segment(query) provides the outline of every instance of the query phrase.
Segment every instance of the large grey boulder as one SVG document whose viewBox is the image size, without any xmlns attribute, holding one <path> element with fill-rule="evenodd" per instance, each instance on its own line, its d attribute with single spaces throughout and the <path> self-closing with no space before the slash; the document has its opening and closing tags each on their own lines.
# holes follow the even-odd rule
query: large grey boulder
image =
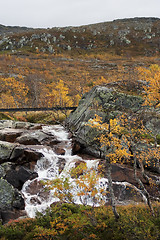
<svg viewBox="0 0 160 240">
<path fill-rule="evenodd" d="M 79 105 L 76 110 L 72 113 L 70 115 L 66 120 L 66 124 L 69 129 L 76 134 L 81 136 L 81 132 L 83 128 L 86 128 L 85 124 L 89 119 L 94 118 L 95 114 L 97 114 L 101 116 L 103 121 L 106 121 L 111 118 L 117 117 L 120 113 L 124 112 L 137 111 L 141 108 L 143 102 L 143 98 L 130 95 L 129 95 L 115 91 L 113 88 L 110 88 L 102 86 L 96 86 L 89 92 L 85 94 L 84 95 L 81 100 L 80 99 Z"/>
<path fill-rule="evenodd" d="M 24 207 L 24 201 L 21 195 L 18 191 L 19 190 L 14 189 L 14 187 L 4 179 L 0 179 L 0 211 L 2 211 L 15 208 L 18 209 L 23 209 Z"/>
<path fill-rule="evenodd" d="M 21 190 L 23 185 L 26 181 L 31 180 L 39 176 L 38 175 L 37 173 L 32 171 L 25 167 L 21 166 L 17 166 L 16 168 L 9 171 L 7 173 L 5 177 L 6 180 L 13 186 L 19 190 Z"/>
<path fill-rule="evenodd" d="M 84 95 L 81 100 L 76 110 L 72 113 L 70 115 L 66 120 L 65 124 L 74 135 L 77 141 L 86 148 L 87 152 L 91 153 L 95 155 L 100 155 L 100 152 L 97 143 L 94 139 L 96 136 L 96 131 L 92 129 L 85 124 L 89 121 L 87 120 L 94 118 L 96 114 L 102 117 L 102 122 L 107 122 L 109 119 L 114 118 L 121 114 L 123 112 L 130 112 L 131 108 L 134 111 L 138 111 L 141 106 L 143 102 L 143 98 L 132 96 L 117 92 L 112 88 L 105 87 L 101 86 L 96 86 L 89 92 Z"/>
<path fill-rule="evenodd" d="M 4 161 L 8 161 L 10 158 L 12 154 L 14 149 L 16 148 L 17 144 L 14 144 L 7 142 L 0 141 L 0 163 L 3 163 Z"/>
<path fill-rule="evenodd" d="M 96 114 L 102 117 L 102 122 L 108 122 L 112 117 L 112 119 L 119 116 L 123 113 L 126 113 L 131 116 L 133 112 L 141 115 L 147 128 L 148 128 L 157 134 L 160 134 L 160 109 L 155 109 L 143 106 L 144 101 L 142 97 L 138 96 L 130 95 L 117 91 L 113 88 L 104 86 L 96 86 L 89 92 L 84 95 L 81 100 L 76 110 L 70 114 L 68 118 L 66 119 L 65 124 L 70 131 L 72 132 L 76 142 L 77 142 L 81 145 L 81 149 L 84 149 L 86 152 L 96 156 L 102 156 L 103 152 L 100 148 L 97 141 L 94 139 L 97 135 L 97 131 L 86 125 L 89 119 L 93 119 Z M 159 171 L 158 167 L 155 171 Z"/>
<path fill-rule="evenodd" d="M 1 141 L 14 142 L 16 139 L 18 137 L 25 131 L 20 129 L 4 128 L 4 129 L 0 129 L 0 139 Z"/>
<path fill-rule="evenodd" d="M 43 157 L 43 154 L 39 152 L 35 149 L 32 148 L 28 146 L 16 144 L 15 143 L 11 143 L 3 141 L 0 141 L 0 164 L 10 162 L 12 162 L 20 165 L 32 162 L 35 162 L 42 157 Z"/>
<path fill-rule="evenodd" d="M 17 142 L 21 144 L 28 145 L 37 145 L 41 144 L 41 143 L 44 139 L 48 137 L 47 135 L 40 131 L 36 131 L 38 132 L 29 132 L 22 135 L 17 138 L 16 141 Z"/>
</svg>

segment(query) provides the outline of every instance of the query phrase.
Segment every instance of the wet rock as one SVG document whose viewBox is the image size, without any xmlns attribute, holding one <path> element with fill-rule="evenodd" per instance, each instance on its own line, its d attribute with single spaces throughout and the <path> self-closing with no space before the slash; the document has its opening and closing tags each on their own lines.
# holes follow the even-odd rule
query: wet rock
<svg viewBox="0 0 160 240">
<path fill-rule="evenodd" d="M 24 218 L 28 217 L 27 216 L 25 210 L 19 210 L 21 211 L 13 210 L 12 211 L 10 210 L 6 211 L 8 210 L 4 211 L 2 211 L 1 214 L 2 224 L 5 224 L 9 222 L 13 222 L 12 221 Z"/>
<path fill-rule="evenodd" d="M 60 174 L 63 170 L 65 166 L 66 162 L 67 161 L 63 158 L 58 158 L 57 165 L 58 165 L 59 173 Z"/>
<path fill-rule="evenodd" d="M 140 191 L 133 185 L 129 184 L 125 182 L 121 183 L 113 183 L 113 188 L 117 204 L 122 205 L 126 205 L 135 203 L 135 204 L 146 201 L 145 200 L 145 199 Z M 110 198 L 110 194 L 108 192 L 107 196 L 108 200 Z"/>
<path fill-rule="evenodd" d="M 18 130 L 20 129 L 14 129 L 6 128 L 2 130 L 0 130 L 0 140 L 2 141 L 11 142 L 11 143 L 15 142 L 16 138 L 20 136 L 23 132 L 23 131 Z"/>
<path fill-rule="evenodd" d="M 29 132 L 22 135 L 16 139 L 16 143 L 17 142 L 21 144 L 28 145 L 37 145 L 41 144 L 42 141 L 46 138 L 47 138 L 47 135 L 41 132 L 41 131 L 38 131 L 34 132 Z"/>
<path fill-rule="evenodd" d="M 35 205 L 43 203 L 38 199 L 35 197 L 31 197 L 30 202 L 32 205 Z"/>
<path fill-rule="evenodd" d="M 0 163 L 4 163 L 2 162 L 7 161 L 9 160 L 12 153 L 14 149 L 17 145 L 15 144 L 10 143 L 6 142 L 0 141 Z"/>
<path fill-rule="evenodd" d="M 27 167 L 27 168 L 33 172 L 34 172 L 34 171 L 37 161 L 32 161 L 30 162 L 24 163 L 23 166 Z"/>
<path fill-rule="evenodd" d="M 42 145 L 53 146 L 60 142 L 57 138 L 51 135 L 46 134 L 46 133 L 39 130 L 35 131 L 29 131 L 17 138 L 16 141 L 17 142 L 24 145 Z"/>
<path fill-rule="evenodd" d="M 79 142 L 75 141 L 73 142 L 72 151 L 73 154 L 81 153 L 82 151 L 82 147 Z"/>
<path fill-rule="evenodd" d="M 19 164 L 23 164 L 31 162 L 35 162 L 42 157 L 43 157 L 43 154 L 34 150 L 27 148 L 25 149 L 24 147 L 24 154 L 20 156 L 20 157 L 16 159 L 16 163 Z"/>
<path fill-rule="evenodd" d="M 32 161 L 36 161 L 39 159 L 43 156 L 43 154 L 34 150 L 27 148 L 24 146 L 11 143 L 0 141 L 0 163 L 9 162 L 13 162 L 21 164 Z"/>
<path fill-rule="evenodd" d="M 128 165 L 112 164 L 111 173 L 112 179 L 115 183 L 116 184 L 117 182 L 122 183 L 123 186 L 125 182 L 131 184 L 132 188 L 135 187 L 137 187 L 138 189 L 139 186 L 134 176 L 134 172 L 132 168 Z M 145 186 L 147 190 L 151 195 L 155 197 L 159 197 L 160 186 L 153 185 L 149 186 L 147 182 L 143 177 L 141 173 L 140 169 L 137 169 L 137 176 L 142 182 Z M 103 174 L 103 176 L 107 178 L 108 177 L 107 172 L 107 168 L 105 162 L 105 160 L 100 160 L 99 165 L 99 173 L 102 174 Z M 154 180 L 152 181 L 157 181 L 159 178 L 157 176 L 150 173 L 148 173 L 149 178 L 152 179 Z"/>
<path fill-rule="evenodd" d="M 17 190 L 13 188 L 13 186 L 4 179 L 0 179 L 0 211 L 8 210 L 13 208 L 22 209 L 24 208 L 24 201 L 21 195 Z"/>
<path fill-rule="evenodd" d="M 55 153 L 58 155 L 65 155 L 65 148 L 64 150 L 63 146 L 59 145 L 56 145 L 54 148 Z"/>
<path fill-rule="evenodd" d="M 35 202 L 36 204 L 39 200 L 39 203 L 43 201 L 47 201 L 48 198 L 49 200 L 50 193 L 49 195 L 49 191 L 47 191 L 44 185 L 40 180 L 36 179 L 30 183 L 26 188 L 26 192 L 32 195 L 33 195 L 37 196 L 31 199 L 31 200 Z"/>
<path fill-rule="evenodd" d="M 48 136 L 48 137 L 42 140 L 41 144 L 46 145 L 51 147 L 55 147 L 54 146 L 61 143 L 61 141 L 60 141 L 54 136 Z"/>
<path fill-rule="evenodd" d="M 30 130 L 41 130 L 42 129 L 42 125 L 40 124 L 34 124 L 30 126 L 29 129 Z"/>
<path fill-rule="evenodd" d="M 27 180 L 31 180 L 39 176 L 38 175 L 36 172 L 34 172 L 30 171 L 30 170 L 22 166 L 19 166 L 15 167 L 15 168 L 8 171 L 7 172 L 5 176 L 5 179 L 13 186 L 19 190 L 21 190 L 23 185 Z"/>
</svg>

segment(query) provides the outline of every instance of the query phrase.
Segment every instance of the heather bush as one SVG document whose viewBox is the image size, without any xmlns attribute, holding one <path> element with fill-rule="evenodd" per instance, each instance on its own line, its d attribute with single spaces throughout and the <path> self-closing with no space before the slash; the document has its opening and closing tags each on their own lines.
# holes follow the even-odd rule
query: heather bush
<svg viewBox="0 0 160 240">
<path fill-rule="evenodd" d="M 110 206 L 106 206 L 95 208 L 88 206 L 83 206 L 72 204 L 59 204 L 54 204 L 51 208 L 47 209 L 45 215 L 38 213 L 35 219 L 27 219 L 15 221 L 12 221 L 5 225 L 0 227 L 0 240 L 19 240 L 17 239 L 25 240 L 35 239 L 40 240 L 62 240 L 66 239 L 71 240 L 94 240 L 92 239 L 101 240 L 107 239 L 116 240 L 156 240 L 160 239 L 160 204 L 154 204 L 155 217 L 153 217 L 146 206 L 147 205 L 139 205 L 117 206 L 120 216 L 118 221 L 115 220 L 112 210 Z"/>
</svg>

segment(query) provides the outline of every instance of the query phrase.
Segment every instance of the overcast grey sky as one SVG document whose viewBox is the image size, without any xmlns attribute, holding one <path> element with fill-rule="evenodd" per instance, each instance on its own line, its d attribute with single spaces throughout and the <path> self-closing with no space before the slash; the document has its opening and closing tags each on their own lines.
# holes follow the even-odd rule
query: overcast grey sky
<svg viewBox="0 0 160 240">
<path fill-rule="evenodd" d="M 101 22 L 108 21 L 116 19 L 138 17 L 160 17 L 160 0 L 0 0 L 0 24 L 8 25 L 13 26 L 15 25 L 31 27 L 42 27 L 75 26 Z"/>
</svg>

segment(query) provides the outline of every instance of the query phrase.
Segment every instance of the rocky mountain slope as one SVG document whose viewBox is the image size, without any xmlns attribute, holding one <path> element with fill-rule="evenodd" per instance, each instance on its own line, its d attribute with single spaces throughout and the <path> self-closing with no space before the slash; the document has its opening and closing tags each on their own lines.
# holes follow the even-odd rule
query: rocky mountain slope
<svg viewBox="0 0 160 240">
<path fill-rule="evenodd" d="M 8 50 L 14 52 L 18 50 L 37 51 L 41 52 L 60 53 L 66 51 L 70 51 L 78 53 L 82 53 L 87 50 L 90 52 L 96 52 L 98 51 L 103 52 L 105 51 L 120 55 L 122 54 L 135 55 L 142 55 L 150 56 L 159 53 L 160 49 L 160 44 L 159 40 L 160 36 L 160 18 L 135 18 L 129 19 L 115 20 L 111 22 L 107 22 L 77 27 L 51 28 L 53 29 L 31 29 L 22 27 L 6 27 L 0 24 L 0 50 L 3 51 Z"/>
</svg>

